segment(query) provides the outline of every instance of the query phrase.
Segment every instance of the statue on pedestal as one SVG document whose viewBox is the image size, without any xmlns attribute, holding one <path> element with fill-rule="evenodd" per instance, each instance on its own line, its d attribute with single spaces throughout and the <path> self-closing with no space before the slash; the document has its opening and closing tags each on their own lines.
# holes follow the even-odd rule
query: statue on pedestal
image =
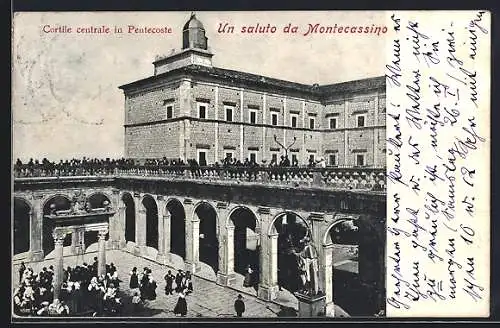
<svg viewBox="0 0 500 328">
<path fill-rule="evenodd" d="M 304 246 L 300 252 L 295 252 L 297 259 L 297 263 L 299 268 L 299 272 L 302 284 L 302 288 L 298 291 L 306 295 L 314 296 L 318 294 L 319 290 L 318 271 L 319 271 L 318 258 L 318 253 L 311 240 L 307 235 L 301 242 Z"/>
</svg>

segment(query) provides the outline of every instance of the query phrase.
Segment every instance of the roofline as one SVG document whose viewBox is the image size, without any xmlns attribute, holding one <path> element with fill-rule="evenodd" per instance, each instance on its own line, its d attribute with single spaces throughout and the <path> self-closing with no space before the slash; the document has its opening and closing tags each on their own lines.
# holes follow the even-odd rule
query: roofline
<svg viewBox="0 0 500 328">
<path fill-rule="evenodd" d="M 211 72 L 203 71 L 203 69 L 212 69 L 232 73 L 242 73 L 256 78 L 256 80 L 251 80 L 236 76 L 234 79 L 244 82 L 249 82 L 253 84 L 258 84 L 273 87 L 277 87 L 280 89 L 291 89 L 300 93 L 304 93 L 321 98 L 328 95 L 346 92 L 352 92 L 372 90 L 385 86 L 385 76 L 379 76 L 366 78 L 331 84 L 321 85 L 316 86 L 289 81 L 256 74 L 215 67 L 211 68 L 197 65 L 189 65 L 156 75 L 151 76 L 122 85 L 117 87 L 125 92 L 136 86 L 141 86 L 151 82 L 161 80 L 165 78 L 183 74 L 192 75 L 209 76 Z M 347 86 L 360 81 L 373 81 L 372 83 L 368 83 L 368 87 L 361 88 L 358 90 L 326 90 L 329 88 L 333 88 L 341 86 Z M 196 72 L 195 68 L 201 68 L 202 70 Z M 280 83 L 285 85 L 276 85 L 276 83 Z"/>
</svg>

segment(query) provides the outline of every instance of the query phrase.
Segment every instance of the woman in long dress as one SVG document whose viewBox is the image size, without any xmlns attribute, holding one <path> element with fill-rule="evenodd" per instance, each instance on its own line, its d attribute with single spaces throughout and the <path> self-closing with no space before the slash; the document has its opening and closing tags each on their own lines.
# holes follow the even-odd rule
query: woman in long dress
<svg viewBox="0 0 500 328">
<path fill-rule="evenodd" d="M 129 285 L 130 289 L 134 289 L 138 288 L 139 284 L 138 283 L 138 278 L 137 269 L 135 266 L 130 273 L 130 281 Z"/>
<path fill-rule="evenodd" d="M 187 313 L 187 303 L 185 297 L 185 293 L 186 292 L 182 291 L 178 294 L 179 296 L 178 300 L 174 309 L 174 314 L 177 315 L 185 316 Z"/>
<path fill-rule="evenodd" d="M 250 266 L 249 264 L 246 269 L 246 271 L 244 281 L 243 283 L 244 287 L 251 287 L 252 285 L 252 277 L 253 271 Z"/>
</svg>

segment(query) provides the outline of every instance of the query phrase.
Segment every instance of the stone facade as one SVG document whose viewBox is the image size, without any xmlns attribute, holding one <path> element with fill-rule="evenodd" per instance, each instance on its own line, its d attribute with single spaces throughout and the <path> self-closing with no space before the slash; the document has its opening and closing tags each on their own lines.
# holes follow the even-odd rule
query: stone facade
<svg viewBox="0 0 500 328">
<path fill-rule="evenodd" d="M 294 213 L 307 224 L 319 256 L 319 288 L 326 293 L 326 308 L 329 312 L 333 307 L 332 286 L 333 282 L 332 265 L 337 257 L 342 255 L 333 245 L 328 235 L 337 221 L 347 218 L 359 219 L 366 227 L 361 230 L 370 235 L 360 237 L 359 253 L 370 265 L 360 264 L 360 277 L 378 288 L 373 292 L 380 294 L 385 271 L 383 258 L 374 261 L 373 254 L 384 254 L 385 209 L 386 199 L 384 194 L 365 192 L 345 192 L 333 190 L 321 190 L 294 188 L 282 188 L 263 185 L 259 188 L 235 184 L 225 185 L 195 181 L 172 181 L 148 178 L 122 178 L 68 177 L 57 182 L 57 189 L 55 182 L 49 178 L 30 179 L 23 181 L 14 181 L 14 200 L 26 202 L 30 209 L 30 251 L 26 254 L 19 254 L 13 259 L 42 260 L 44 256 L 42 246 L 44 218 L 43 213 L 45 205 L 56 195 L 70 199 L 76 190 L 82 190 L 86 195 L 101 194 L 109 199 L 115 213 L 109 220 L 109 239 L 106 244 L 108 248 L 122 249 L 164 264 L 172 265 L 171 238 L 180 234 L 172 228 L 176 213 L 170 211 L 172 202 L 180 204 L 184 213 L 185 237 L 185 257 L 183 261 L 185 268 L 197 274 L 201 264 L 200 254 L 202 250 L 200 243 L 201 226 L 206 218 L 196 210 L 202 205 L 213 209 L 215 216 L 214 224 L 216 237 L 219 242 L 218 267 L 214 268 L 215 280 L 221 285 L 234 285 L 234 261 L 235 257 L 234 242 L 234 225 L 231 219 L 235 210 L 243 208 L 251 212 L 256 222 L 255 231 L 260 251 L 260 273 L 258 295 L 262 299 L 271 300 L 277 297 L 277 269 L 278 235 L 273 223 L 285 213 Z M 151 208 L 145 205 L 146 198 L 152 201 L 156 210 L 157 226 L 154 230 L 157 235 L 158 248 L 147 247 L 147 229 Z M 133 202 L 134 214 L 134 227 L 127 227 L 127 207 L 132 205 L 124 201 L 127 197 Z M 127 229 L 135 229 L 135 237 L 132 241 L 125 238 Z M 364 240 L 371 241 L 365 245 Z"/>
<path fill-rule="evenodd" d="M 289 157 L 295 156 L 300 164 L 306 164 L 311 155 L 316 159 L 324 157 L 328 165 L 385 167 L 385 77 L 379 77 L 323 86 L 301 84 L 243 72 L 212 67 L 210 50 L 186 47 L 180 52 L 155 61 L 155 75 L 121 86 L 125 96 L 125 155 L 129 158 L 166 158 L 198 159 L 203 152 L 209 165 L 219 162 L 229 153 L 241 162 L 253 155 L 259 164 L 264 159 L 268 164 L 273 156 L 280 156 L 285 152 L 276 141 L 289 148 Z M 184 45 L 206 44 L 205 29 L 194 27 L 185 36 Z M 201 60 L 184 60 L 190 56 Z"/>
</svg>

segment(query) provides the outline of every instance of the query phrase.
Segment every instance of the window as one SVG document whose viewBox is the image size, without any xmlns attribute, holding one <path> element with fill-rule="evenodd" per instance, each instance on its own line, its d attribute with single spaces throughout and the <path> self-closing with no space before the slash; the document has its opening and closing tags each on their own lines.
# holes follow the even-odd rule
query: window
<svg viewBox="0 0 500 328">
<path fill-rule="evenodd" d="M 250 110 L 250 122 L 251 124 L 255 124 L 256 122 L 256 118 L 257 114 L 256 116 L 257 112 L 254 110 Z"/>
<path fill-rule="evenodd" d="M 226 151 L 225 154 L 225 158 L 230 159 L 234 158 L 233 157 L 233 152 L 230 152 Z"/>
<path fill-rule="evenodd" d="M 168 105 L 167 107 L 166 105 L 166 118 L 169 119 L 173 117 L 173 107 L 172 105 Z"/>
<path fill-rule="evenodd" d="M 364 127 L 365 125 L 365 115 L 358 115 L 357 118 L 357 127 Z"/>
<path fill-rule="evenodd" d="M 250 162 L 254 162 L 257 163 L 257 153 L 255 152 L 249 152 L 249 160 Z"/>
<path fill-rule="evenodd" d="M 291 118 L 291 127 L 293 128 L 297 127 L 298 115 L 295 114 L 294 116 L 292 113 Z"/>
<path fill-rule="evenodd" d="M 201 119 L 206 119 L 207 117 L 207 108 L 208 108 L 207 104 L 198 104 L 198 117 Z"/>
<path fill-rule="evenodd" d="M 313 154 L 309 154 L 309 162 L 314 162 L 315 160 L 315 155 Z"/>
<path fill-rule="evenodd" d="M 332 166 L 336 166 L 337 164 L 337 160 L 336 162 L 337 157 L 336 154 L 330 154 L 329 157 L 329 165 Z"/>
<path fill-rule="evenodd" d="M 310 117 L 309 120 L 309 127 L 310 129 L 314 129 L 315 125 L 315 119 L 312 117 Z"/>
<path fill-rule="evenodd" d="M 356 165 L 359 166 L 364 166 L 365 164 L 365 155 L 363 154 L 357 154 L 356 157 Z"/>
<path fill-rule="evenodd" d="M 271 154 L 272 158 L 272 162 L 277 163 L 278 155 L 277 153 L 273 153 Z"/>
<path fill-rule="evenodd" d="M 233 107 L 227 106 L 225 106 L 225 109 L 226 121 L 231 122 L 233 121 Z"/>
<path fill-rule="evenodd" d="M 271 112 L 271 122 L 273 126 L 277 126 L 278 124 L 278 114 L 273 112 L 272 114 Z"/>
<path fill-rule="evenodd" d="M 329 121 L 329 128 L 332 129 L 336 129 L 337 127 L 337 118 L 330 118 Z"/>
<path fill-rule="evenodd" d="M 201 166 L 205 166 L 207 165 L 206 158 L 206 151 L 204 150 L 198 150 L 198 164 Z"/>
<path fill-rule="evenodd" d="M 292 153 L 291 158 L 292 159 L 291 163 L 293 166 L 296 162 L 298 165 L 298 161 L 297 154 Z"/>
</svg>

